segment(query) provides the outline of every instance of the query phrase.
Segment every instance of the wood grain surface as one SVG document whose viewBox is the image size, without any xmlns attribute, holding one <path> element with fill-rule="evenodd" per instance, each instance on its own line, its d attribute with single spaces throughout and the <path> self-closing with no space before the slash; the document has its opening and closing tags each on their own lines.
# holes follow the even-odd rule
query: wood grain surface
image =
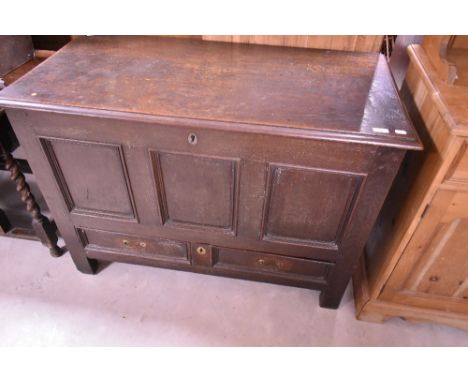
<svg viewBox="0 0 468 382">
<path fill-rule="evenodd" d="M 323 51 L 293 48 L 148 37 L 88 37 L 76 39 L 0 95 L 1 101 L 30 160 L 32 168 L 77 268 L 84 273 L 93 273 L 99 260 L 121 261 L 319 289 L 321 307 L 337 308 L 406 151 L 422 147 L 401 103 L 385 59 L 377 54 Z"/>
<path fill-rule="evenodd" d="M 440 48 L 440 44 L 446 44 L 450 36 L 435 36 L 426 40 L 426 45 L 411 45 L 408 50 L 410 63 L 402 91 L 405 102 L 426 147 L 425 151 L 414 156 L 408 156 L 374 230 L 374 235 L 380 239 L 368 246 L 354 279 L 354 285 L 357 315 L 360 319 L 381 322 L 393 316 L 399 316 L 416 321 L 439 322 L 468 330 L 468 156 L 467 152 L 468 88 L 460 82 L 451 85 L 447 83 L 446 72 L 440 70 Z M 468 50 L 457 46 L 457 53 L 463 57 L 458 63 L 466 62 L 456 70 L 466 70 Z M 435 60 L 430 59 L 431 54 L 436 56 Z"/>
<path fill-rule="evenodd" d="M 382 44 L 383 39 L 383 35 L 304 35 L 202 35 L 201 39 L 211 41 L 218 41 L 238 43 L 260 44 L 295 47 L 321 49 L 326 49 L 361 52 L 379 52 Z"/>
<path fill-rule="evenodd" d="M 83 109 L 126 113 L 126 119 L 140 115 L 177 118 L 187 120 L 207 120 L 239 123 L 254 126 L 274 126 L 302 130 L 304 134 L 320 131 L 329 132 L 333 136 L 347 140 L 351 134 L 362 141 L 374 141 L 411 148 L 419 146 L 419 141 L 401 106 L 387 63 L 378 54 L 323 51 L 293 48 L 211 42 L 170 38 L 125 36 L 121 37 L 82 37 L 74 40 L 47 61 L 47 65 L 41 65 L 0 95 L 0 104 L 11 107 L 33 108 L 39 105 L 41 110 Z M 396 130 L 403 130 L 403 135 L 396 134 Z"/>
</svg>

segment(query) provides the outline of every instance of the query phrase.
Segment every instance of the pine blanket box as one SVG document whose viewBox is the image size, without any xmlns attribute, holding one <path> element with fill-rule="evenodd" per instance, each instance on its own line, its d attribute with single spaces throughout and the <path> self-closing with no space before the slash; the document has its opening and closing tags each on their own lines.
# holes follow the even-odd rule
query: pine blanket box
<svg viewBox="0 0 468 382">
<path fill-rule="evenodd" d="M 81 272 L 94 273 L 98 260 L 127 262 L 283 284 L 320 290 L 320 306 L 337 308 L 406 151 L 421 149 L 421 143 L 402 106 L 385 59 L 380 54 L 341 52 L 198 41 L 160 37 L 90 36 L 76 39 L 0 94 L 0 106 L 5 108 L 76 266 Z"/>
</svg>

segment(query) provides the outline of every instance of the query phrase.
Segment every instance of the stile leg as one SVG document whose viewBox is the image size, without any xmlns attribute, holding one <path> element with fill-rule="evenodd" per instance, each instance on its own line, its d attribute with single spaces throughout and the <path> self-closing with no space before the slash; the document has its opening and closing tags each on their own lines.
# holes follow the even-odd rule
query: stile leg
<svg viewBox="0 0 468 382">
<path fill-rule="evenodd" d="M 92 275 L 97 273 L 99 266 L 98 260 L 90 259 L 86 257 L 82 256 L 75 256 L 74 253 L 71 253 L 72 259 L 77 269 L 81 272 L 85 274 L 88 274 Z"/>
<path fill-rule="evenodd" d="M 319 298 L 319 303 L 320 307 L 332 309 L 338 309 L 339 306 L 343 296 L 346 286 L 341 293 L 338 291 L 334 291 L 326 290 L 321 292 Z"/>
<path fill-rule="evenodd" d="M 334 309 L 338 309 L 350 279 L 346 274 L 341 277 L 334 277 L 334 281 L 330 281 L 330 285 L 334 285 L 332 288 L 328 287 L 321 292 L 319 298 L 319 305 L 324 308 Z"/>
</svg>

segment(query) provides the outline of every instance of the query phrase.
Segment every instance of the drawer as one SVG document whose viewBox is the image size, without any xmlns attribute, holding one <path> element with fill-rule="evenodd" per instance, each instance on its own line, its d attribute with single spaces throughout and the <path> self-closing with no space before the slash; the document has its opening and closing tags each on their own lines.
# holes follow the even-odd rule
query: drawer
<svg viewBox="0 0 468 382">
<path fill-rule="evenodd" d="M 145 238 L 106 231 L 78 228 L 79 235 L 86 250 L 108 251 L 119 252 L 126 255 L 133 255 L 144 258 L 148 258 L 189 262 L 188 257 L 187 243 L 180 241 L 158 238 Z"/>
<path fill-rule="evenodd" d="M 325 282 L 334 264 L 332 263 L 314 260 L 290 257 L 266 253 L 211 246 L 202 244 L 194 244 L 191 251 L 192 263 L 195 265 L 212 267 L 216 270 L 224 270 L 268 275 L 297 280 Z"/>
</svg>

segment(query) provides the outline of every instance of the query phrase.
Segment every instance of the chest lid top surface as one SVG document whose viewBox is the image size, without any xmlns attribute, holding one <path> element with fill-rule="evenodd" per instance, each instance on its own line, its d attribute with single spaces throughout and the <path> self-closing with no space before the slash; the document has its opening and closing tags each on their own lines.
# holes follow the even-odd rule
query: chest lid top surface
<svg viewBox="0 0 468 382">
<path fill-rule="evenodd" d="M 359 142 L 413 149 L 420 148 L 420 142 L 402 106 L 384 57 L 374 53 L 357 53 L 224 43 L 157 37 L 117 36 L 110 37 L 92 36 L 75 39 L 49 59 L 0 93 L 0 105 L 9 108 L 33 109 L 107 116 L 128 119 L 143 119 L 175 123 L 180 122 L 217 123 L 228 129 L 248 129 L 295 136 Z"/>
</svg>

